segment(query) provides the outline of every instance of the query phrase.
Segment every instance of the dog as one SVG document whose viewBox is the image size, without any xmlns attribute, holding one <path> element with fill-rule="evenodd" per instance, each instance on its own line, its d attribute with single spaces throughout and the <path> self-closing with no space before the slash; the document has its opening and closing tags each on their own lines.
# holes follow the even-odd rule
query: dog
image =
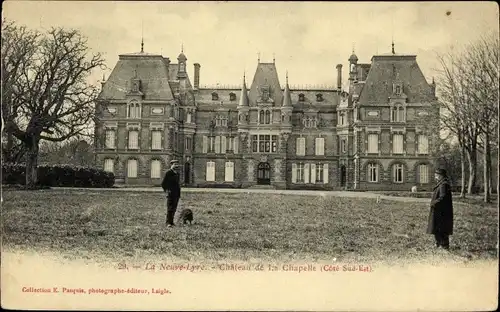
<svg viewBox="0 0 500 312">
<path fill-rule="evenodd" d="M 189 222 L 189 224 L 192 224 L 194 218 L 193 217 L 193 212 L 191 209 L 187 208 L 186 208 L 182 210 L 179 216 L 179 222 L 182 222 L 183 224 L 187 224 L 185 223 Z"/>
</svg>

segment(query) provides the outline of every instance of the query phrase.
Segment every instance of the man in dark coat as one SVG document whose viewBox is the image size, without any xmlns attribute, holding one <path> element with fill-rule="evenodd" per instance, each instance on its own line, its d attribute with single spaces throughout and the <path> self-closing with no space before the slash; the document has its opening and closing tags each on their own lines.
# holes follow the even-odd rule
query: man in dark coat
<svg viewBox="0 0 500 312">
<path fill-rule="evenodd" d="M 178 174 L 179 166 L 179 162 L 176 160 L 172 160 L 170 163 L 171 167 L 166 171 L 164 178 L 162 182 L 162 187 L 167 197 L 167 211 L 166 222 L 168 228 L 174 226 L 174 217 L 180 197 L 181 190 L 179 180 L 179 172 Z"/>
<path fill-rule="evenodd" d="M 430 205 L 430 211 L 428 223 L 427 233 L 435 235 L 436 244 L 437 248 L 441 247 L 445 249 L 449 249 L 449 235 L 453 235 L 453 209 L 451 187 L 444 169 L 437 169 L 435 172 L 435 178 L 438 184 L 434 187 L 432 199 Z"/>
</svg>

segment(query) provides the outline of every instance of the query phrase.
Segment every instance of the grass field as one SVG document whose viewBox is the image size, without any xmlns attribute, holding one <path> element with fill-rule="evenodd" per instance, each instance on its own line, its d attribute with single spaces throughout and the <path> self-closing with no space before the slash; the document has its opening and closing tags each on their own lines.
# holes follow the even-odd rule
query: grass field
<svg viewBox="0 0 500 312">
<path fill-rule="evenodd" d="M 4 191 L 2 210 L 2 244 L 4 249 L 15 249 L 56 252 L 72 258 L 112 261 L 153 257 L 168 257 L 187 260 L 290 260 L 308 259 L 312 260 L 351 259 L 376 261 L 421 259 L 435 255 L 432 236 L 425 234 L 429 209 L 427 203 L 384 201 L 378 203 L 373 199 L 346 198 L 326 196 L 310 196 L 234 193 L 184 193 L 180 205 L 193 207 L 196 222 L 191 226 L 178 226 L 168 230 L 165 226 L 165 207 L 163 194 L 154 192 L 57 190 L 25 191 Z M 497 257 L 497 236 L 498 220 L 496 204 L 488 205 L 463 203 L 455 205 L 455 233 L 451 238 L 451 249 L 449 253 L 443 251 L 444 257 L 463 259 L 489 259 Z"/>
</svg>

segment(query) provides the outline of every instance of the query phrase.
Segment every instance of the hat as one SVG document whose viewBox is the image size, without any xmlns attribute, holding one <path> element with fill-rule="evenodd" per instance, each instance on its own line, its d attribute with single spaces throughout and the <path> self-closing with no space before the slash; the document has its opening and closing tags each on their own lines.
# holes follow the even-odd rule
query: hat
<svg viewBox="0 0 500 312">
<path fill-rule="evenodd" d="M 436 173 L 442 176 L 446 176 L 446 171 L 445 169 L 441 169 L 439 168 L 435 170 L 435 174 Z"/>
<path fill-rule="evenodd" d="M 177 164 L 180 162 L 177 160 L 171 160 L 170 163 L 170 165 Z"/>
</svg>

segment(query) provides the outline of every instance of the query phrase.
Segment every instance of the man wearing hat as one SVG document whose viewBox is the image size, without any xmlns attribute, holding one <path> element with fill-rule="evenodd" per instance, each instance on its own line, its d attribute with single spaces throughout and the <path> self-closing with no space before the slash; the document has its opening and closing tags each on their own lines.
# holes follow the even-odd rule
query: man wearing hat
<svg viewBox="0 0 500 312">
<path fill-rule="evenodd" d="M 433 190 L 433 194 L 430 205 L 430 211 L 428 223 L 427 233 L 435 235 L 436 247 L 440 248 L 449 249 L 449 235 L 452 235 L 453 231 L 453 209 L 451 187 L 447 177 L 446 171 L 443 169 L 437 169 L 435 172 L 435 179 L 437 183 Z"/>
<path fill-rule="evenodd" d="M 180 191 L 179 174 L 178 172 L 179 168 L 179 164 L 178 160 L 171 160 L 170 163 L 170 168 L 166 172 L 164 178 L 162 182 L 162 187 L 167 197 L 167 211 L 166 222 L 168 228 L 174 226 L 174 217 L 180 197 Z"/>
</svg>

